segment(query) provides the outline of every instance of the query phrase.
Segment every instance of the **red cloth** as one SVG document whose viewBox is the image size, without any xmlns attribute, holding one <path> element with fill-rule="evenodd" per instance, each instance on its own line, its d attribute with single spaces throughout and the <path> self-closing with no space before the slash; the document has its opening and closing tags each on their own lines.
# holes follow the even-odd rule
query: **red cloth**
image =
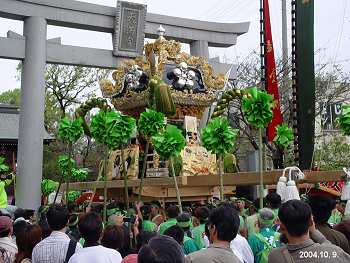
<svg viewBox="0 0 350 263">
<path fill-rule="evenodd" d="M 267 136 L 269 141 L 273 141 L 275 137 L 276 133 L 276 127 L 283 122 L 282 116 L 280 108 L 279 92 L 278 87 L 278 81 L 276 75 L 276 66 L 274 54 L 273 43 L 272 38 L 270 18 L 269 9 L 269 5 L 268 0 L 263 0 L 264 24 L 265 32 L 264 36 L 265 48 L 265 59 L 266 81 L 266 89 L 269 94 L 273 95 L 274 99 L 276 103 L 276 107 L 273 110 L 273 118 L 267 129 Z"/>
<path fill-rule="evenodd" d="M 123 259 L 121 263 L 137 263 L 137 259 L 138 255 L 136 254 L 131 254 L 127 256 L 123 258 Z"/>
</svg>

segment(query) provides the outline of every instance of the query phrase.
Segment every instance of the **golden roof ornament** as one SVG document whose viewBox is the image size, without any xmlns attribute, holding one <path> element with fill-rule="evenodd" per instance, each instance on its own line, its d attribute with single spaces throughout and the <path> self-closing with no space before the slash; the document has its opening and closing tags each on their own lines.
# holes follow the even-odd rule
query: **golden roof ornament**
<svg viewBox="0 0 350 263">
<path fill-rule="evenodd" d="M 100 81 L 100 85 L 103 96 L 111 98 L 115 108 L 127 114 L 136 115 L 146 107 L 150 107 L 152 103 L 151 91 L 149 86 L 150 80 L 156 78 L 162 82 L 161 86 L 167 86 L 168 92 L 176 107 L 176 117 L 180 117 L 187 115 L 196 116 L 200 118 L 204 108 L 210 105 L 215 101 L 217 91 L 224 87 L 225 78 L 223 74 L 214 74 L 212 67 L 205 58 L 192 56 L 181 51 L 181 45 L 178 41 L 164 39 L 165 29 L 160 24 L 158 31 L 159 37 L 152 43 L 146 43 L 144 47 L 145 55 L 138 57 L 133 60 L 129 60 L 115 70 L 112 75 L 114 82 L 105 79 Z"/>
</svg>

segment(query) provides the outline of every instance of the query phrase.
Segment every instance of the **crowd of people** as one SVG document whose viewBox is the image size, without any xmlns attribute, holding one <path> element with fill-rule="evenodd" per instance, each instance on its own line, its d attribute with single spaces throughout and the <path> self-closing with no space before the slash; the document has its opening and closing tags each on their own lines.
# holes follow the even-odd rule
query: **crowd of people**
<svg viewBox="0 0 350 263">
<path fill-rule="evenodd" d="M 74 211 L 72 207 L 56 204 L 41 208 L 37 212 L 18 208 L 13 215 L 3 213 L 0 217 L 0 262 L 35 263 L 166 263 L 255 263 L 341 262 L 350 262 L 350 218 L 342 215 L 341 205 L 336 203 L 333 199 L 322 195 L 310 197 L 307 201 L 291 200 L 281 204 L 281 197 L 276 192 L 266 195 L 264 208 L 258 209 L 258 201 L 249 205 L 242 200 L 238 200 L 216 204 L 195 204 L 184 206 L 181 214 L 178 206 L 170 204 L 166 208 L 157 201 L 145 204 L 137 203 L 134 208 L 134 216 L 125 217 L 115 210 L 104 223 L 102 219 L 103 210 L 100 205 L 92 205 L 83 213 Z"/>
</svg>

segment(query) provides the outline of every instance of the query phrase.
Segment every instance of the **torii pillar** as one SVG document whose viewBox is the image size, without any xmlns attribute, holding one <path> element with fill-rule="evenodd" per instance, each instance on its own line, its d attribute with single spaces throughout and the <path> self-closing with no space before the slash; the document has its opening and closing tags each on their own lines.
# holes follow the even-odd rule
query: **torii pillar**
<svg viewBox="0 0 350 263">
<path fill-rule="evenodd" d="M 24 208 L 37 209 L 41 203 L 41 191 L 39 182 L 42 180 L 43 149 L 44 129 L 43 130 L 45 101 L 45 83 L 46 47 L 47 25 L 45 18 L 39 17 L 29 17 L 24 19 L 23 33 L 25 38 L 25 58 L 22 63 L 21 92 L 21 101 L 19 127 L 18 156 L 18 175 L 21 180 L 17 180 L 16 191 L 16 206 Z"/>
</svg>

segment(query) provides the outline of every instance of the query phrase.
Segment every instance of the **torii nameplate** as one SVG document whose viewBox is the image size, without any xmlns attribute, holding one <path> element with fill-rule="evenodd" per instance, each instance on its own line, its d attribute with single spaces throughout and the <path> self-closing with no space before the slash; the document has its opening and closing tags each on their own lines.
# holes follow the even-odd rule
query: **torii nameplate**
<svg viewBox="0 0 350 263">
<path fill-rule="evenodd" d="M 113 39 L 113 54 L 116 56 L 135 57 L 142 54 L 144 42 L 145 33 L 145 22 L 147 9 L 146 5 L 122 1 L 118 1 L 117 4 L 115 24 Z"/>
</svg>

